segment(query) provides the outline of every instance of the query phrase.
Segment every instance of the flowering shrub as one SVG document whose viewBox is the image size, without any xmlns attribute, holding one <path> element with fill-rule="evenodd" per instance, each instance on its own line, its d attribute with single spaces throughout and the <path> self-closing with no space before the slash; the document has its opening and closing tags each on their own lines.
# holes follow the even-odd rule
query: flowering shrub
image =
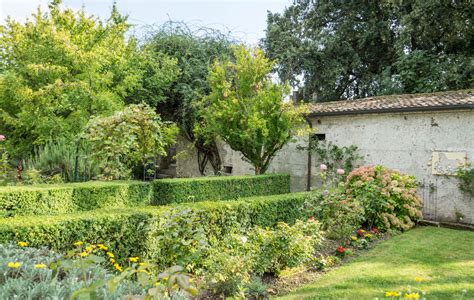
<svg viewBox="0 0 474 300">
<path fill-rule="evenodd" d="M 74 299 L 78 298 L 83 299 L 95 298 L 100 299 L 119 299 L 126 295 L 131 296 L 135 299 L 140 299 L 147 295 L 160 299 L 184 299 L 185 293 L 196 294 L 197 290 L 189 284 L 189 277 L 181 273 L 181 267 L 173 267 L 160 274 L 154 274 L 152 268 L 145 262 L 140 261 L 138 257 L 130 257 L 122 266 L 108 247 L 102 244 L 92 245 L 79 241 L 74 243 L 75 249 L 64 255 L 53 252 L 45 248 L 30 248 L 26 242 L 19 242 L 18 246 L 10 245 L 0 245 L 0 299 Z M 115 271 L 107 270 L 107 266 L 112 267 Z"/>
<path fill-rule="evenodd" d="M 415 222 L 421 218 L 422 198 L 417 194 L 415 177 L 402 174 L 397 171 L 381 166 L 365 166 L 353 170 L 348 176 L 346 183 L 346 193 L 348 201 L 353 200 L 360 201 L 364 209 L 365 220 L 369 227 L 375 226 L 380 229 L 397 229 L 406 230 L 414 226 Z"/>
<path fill-rule="evenodd" d="M 319 221 L 321 222 L 321 227 L 326 233 L 326 237 L 337 240 L 346 238 L 355 228 L 360 226 L 363 221 L 363 211 L 358 201 L 346 197 L 344 189 L 337 187 L 339 188 L 324 191 L 322 192 L 317 190 L 313 191 L 305 202 L 303 209 L 306 211 Z"/>
</svg>

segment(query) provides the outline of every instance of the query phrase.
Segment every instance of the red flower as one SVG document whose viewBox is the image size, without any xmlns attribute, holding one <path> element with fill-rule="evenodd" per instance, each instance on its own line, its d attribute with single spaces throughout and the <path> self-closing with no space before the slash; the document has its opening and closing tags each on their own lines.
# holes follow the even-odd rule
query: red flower
<svg viewBox="0 0 474 300">
<path fill-rule="evenodd" d="M 314 215 L 313 217 L 312 215 L 309 219 L 310 221 L 314 221 L 315 219 Z"/>
<path fill-rule="evenodd" d="M 374 233 L 378 233 L 379 232 L 377 228 L 373 227 L 372 229 L 371 227 L 371 232 Z"/>
<path fill-rule="evenodd" d="M 357 230 L 357 234 L 360 236 L 363 236 L 364 235 L 366 231 L 362 229 L 358 229 L 360 230 Z"/>
<path fill-rule="evenodd" d="M 340 245 L 337 249 L 337 252 L 342 253 L 346 252 L 345 251 L 345 248 L 341 246 Z"/>
</svg>

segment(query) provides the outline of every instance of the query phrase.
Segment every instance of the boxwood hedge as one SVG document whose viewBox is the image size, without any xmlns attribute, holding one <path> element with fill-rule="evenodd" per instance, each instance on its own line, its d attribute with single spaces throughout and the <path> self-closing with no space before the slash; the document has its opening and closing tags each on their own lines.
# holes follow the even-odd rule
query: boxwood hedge
<svg viewBox="0 0 474 300">
<path fill-rule="evenodd" d="M 157 248 L 160 231 L 159 227 L 165 215 L 172 211 L 178 211 L 193 212 L 199 216 L 199 225 L 206 229 L 206 234 L 210 236 L 219 237 L 232 230 L 245 230 L 255 225 L 266 226 L 272 226 L 279 221 L 293 223 L 298 219 L 307 217 L 301 207 L 308 194 L 304 193 L 293 193 L 289 194 L 244 198 L 239 200 L 220 202 L 207 202 L 179 204 L 155 207 L 151 206 L 133 208 L 103 209 L 69 214 L 42 216 L 19 216 L 0 220 L 0 243 L 12 241 L 26 241 L 32 246 L 46 246 L 54 250 L 63 251 L 68 250 L 74 242 L 78 240 L 94 243 L 106 243 L 119 257 L 140 256 L 153 260 L 159 252 Z"/>
<path fill-rule="evenodd" d="M 129 207 L 149 205 L 150 203 L 152 189 L 150 184 L 137 181 L 132 181 L 122 182 L 118 181 L 116 182 L 96 182 L 74 183 L 54 185 L 24 186 L 2 187 L 0 190 L 0 217 L 9 217 L 19 215 L 36 215 L 59 214 L 91 210 L 101 208 L 106 208 Z"/>
<path fill-rule="evenodd" d="M 152 204 L 159 205 L 164 204 L 188 202 L 195 202 L 209 200 L 228 200 L 246 197 L 269 195 L 282 194 L 290 192 L 290 175 L 286 174 L 267 174 L 256 176 L 228 176 L 210 177 L 157 180 L 153 182 L 153 195 Z"/>
</svg>

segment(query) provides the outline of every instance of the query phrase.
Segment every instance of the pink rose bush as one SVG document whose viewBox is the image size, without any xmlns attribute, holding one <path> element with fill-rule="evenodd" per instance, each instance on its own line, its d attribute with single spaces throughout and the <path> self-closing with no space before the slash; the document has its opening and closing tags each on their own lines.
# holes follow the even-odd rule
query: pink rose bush
<svg viewBox="0 0 474 300">
<path fill-rule="evenodd" d="M 374 226 L 381 229 L 395 229 L 406 230 L 414 226 L 416 221 L 421 218 L 422 199 L 418 194 L 416 188 L 417 184 L 414 176 L 405 175 L 397 171 L 381 166 L 363 166 L 350 172 L 346 181 L 346 194 L 349 199 L 357 200 L 362 204 L 366 221 L 369 227 Z"/>
<path fill-rule="evenodd" d="M 0 134 L 0 141 L 5 141 L 6 139 L 6 137 L 5 136 Z"/>
</svg>

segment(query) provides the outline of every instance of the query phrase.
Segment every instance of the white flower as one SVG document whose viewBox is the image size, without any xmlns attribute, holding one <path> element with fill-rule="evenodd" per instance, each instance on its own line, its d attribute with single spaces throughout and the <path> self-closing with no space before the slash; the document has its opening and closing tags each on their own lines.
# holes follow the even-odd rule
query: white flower
<svg viewBox="0 0 474 300">
<path fill-rule="evenodd" d="M 246 244 L 245 243 L 247 242 L 248 238 L 246 236 L 242 236 L 241 239 L 242 243 Z"/>
</svg>

